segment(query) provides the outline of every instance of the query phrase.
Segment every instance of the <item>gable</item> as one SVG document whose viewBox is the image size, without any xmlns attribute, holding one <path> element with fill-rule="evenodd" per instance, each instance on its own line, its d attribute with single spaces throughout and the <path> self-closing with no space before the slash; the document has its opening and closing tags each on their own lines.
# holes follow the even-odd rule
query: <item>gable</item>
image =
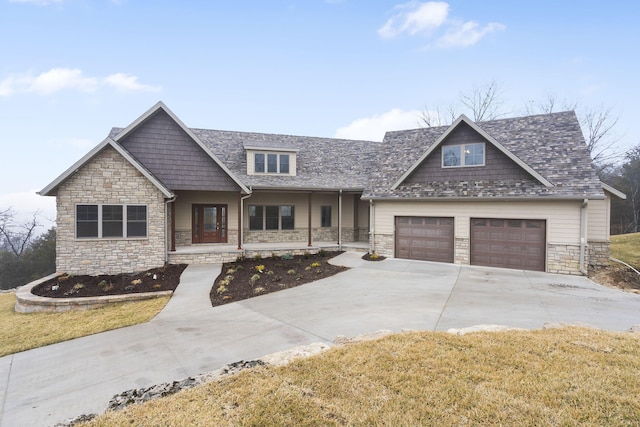
<svg viewBox="0 0 640 427">
<path fill-rule="evenodd" d="M 238 191 L 239 187 L 234 181 L 169 115 L 164 109 L 159 109 L 127 134 L 117 141 L 166 186 L 172 190 Z"/>
<path fill-rule="evenodd" d="M 508 180 L 533 180 L 533 178 L 516 163 L 465 122 L 461 122 L 458 126 L 449 133 L 446 137 L 403 182 L 410 183 L 438 182 L 451 181 L 485 181 Z M 471 144 L 472 143 L 484 143 L 485 166 L 442 168 L 442 147 L 449 145 Z"/>
</svg>

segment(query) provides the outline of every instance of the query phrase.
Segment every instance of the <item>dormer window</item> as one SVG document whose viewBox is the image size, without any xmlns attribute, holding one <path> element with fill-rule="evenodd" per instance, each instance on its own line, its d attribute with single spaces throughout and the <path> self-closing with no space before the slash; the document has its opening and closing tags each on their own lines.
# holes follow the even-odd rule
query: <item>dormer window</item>
<svg viewBox="0 0 640 427">
<path fill-rule="evenodd" d="M 254 173 L 283 174 L 290 174 L 290 154 L 270 153 L 254 153 Z"/>
<path fill-rule="evenodd" d="M 456 167 L 485 166 L 485 151 L 484 143 L 475 143 L 471 144 L 451 145 L 442 146 L 442 168 Z"/>
</svg>

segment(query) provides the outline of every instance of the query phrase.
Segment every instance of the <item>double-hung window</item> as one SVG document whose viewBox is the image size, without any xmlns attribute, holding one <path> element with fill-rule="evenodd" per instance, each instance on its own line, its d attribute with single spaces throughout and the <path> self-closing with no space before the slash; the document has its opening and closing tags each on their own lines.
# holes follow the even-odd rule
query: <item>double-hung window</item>
<svg viewBox="0 0 640 427">
<path fill-rule="evenodd" d="M 470 143 L 472 144 L 450 145 L 442 146 L 442 167 L 459 167 L 480 166 L 484 166 L 485 162 L 485 143 Z"/>
<path fill-rule="evenodd" d="M 265 206 L 259 205 L 249 205 L 248 209 L 249 213 L 249 230 L 293 230 L 295 225 L 295 207 L 292 205 L 269 205 Z"/>
<path fill-rule="evenodd" d="M 100 204 L 80 204 L 76 206 L 76 238 L 138 238 L 147 237 L 147 205 L 139 205 Z"/>
</svg>

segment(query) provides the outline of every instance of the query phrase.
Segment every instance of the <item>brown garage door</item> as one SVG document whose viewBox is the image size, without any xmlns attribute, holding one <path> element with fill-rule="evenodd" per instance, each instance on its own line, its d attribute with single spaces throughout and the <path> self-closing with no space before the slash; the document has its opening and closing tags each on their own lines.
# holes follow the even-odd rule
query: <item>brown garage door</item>
<svg viewBox="0 0 640 427">
<path fill-rule="evenodd" d="M 471 257 L 470 261 L 472 265 L 477 265 L 540 271 L 545 271 L 546 224 L 545 220 L 521 220 L 474 218 L 471 222 Z"/>
<path fill-rule="evenodd" d="M 454 259 L 454 223 L 453 218 L 429 217 L 396 217 L 395 222 L 395 257 L 400 258 L 453 263 Z"/>
</svg>

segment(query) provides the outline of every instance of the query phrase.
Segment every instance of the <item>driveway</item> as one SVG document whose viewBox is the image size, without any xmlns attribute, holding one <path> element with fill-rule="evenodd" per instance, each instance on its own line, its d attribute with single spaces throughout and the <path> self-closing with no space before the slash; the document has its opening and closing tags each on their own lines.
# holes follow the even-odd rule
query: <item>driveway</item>
<svg viewBox="0 0 640 427">
<path fill-rule="evenodd" d="M 362 261 L 359 254 L 345 253 L 333 261 L 354 268 L 338 275 L 310 284 L 211 309 L 208 296 L 212 280 L 220 270 L 220 265 L 190 265 L 183 274 L 181 283 L 166 308 L 150 322 L 32 350 L 0 358 L 0 426 L 48 426 L 83 413 L 102 412 L 110 398 L 121 391 L 184 378 L 217 369 L 230 362 L 255 359 L 267 354 L 314 342 L 331 343 L 337 335 L 353 336 L 381 329 L 399 330 L 406 329 L 442 331 L 481 324 L 496 324 L 533 329 L 550 322 L 585 323 L 604 329 L 624 331 L 640 322 L 640 296 L 599 286 L 583 277 L 402 260 Z"/>
</svg>

